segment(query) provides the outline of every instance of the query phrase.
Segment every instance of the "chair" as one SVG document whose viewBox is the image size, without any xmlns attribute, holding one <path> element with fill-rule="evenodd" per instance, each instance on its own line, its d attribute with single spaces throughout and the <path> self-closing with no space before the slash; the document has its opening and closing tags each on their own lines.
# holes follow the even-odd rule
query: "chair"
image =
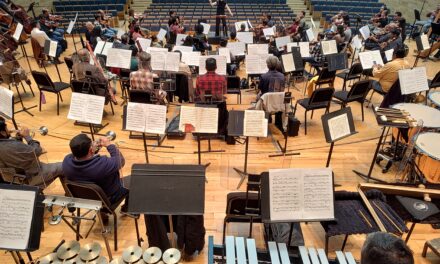
<svg viewBox="0 0 440 264">
<path fill-rule="evenodd" d="M 128 92 L 130 89 L 130 75 L 131 71 L 126 69 L 121 69 L 120 74 L 120 78 L 121 96 L 124 101 L 124 103 L 126 103 L 129 96 L 128 97 Z"/>
<path fill-rule="evenodd" d="M 350 90 L 351 91 L 339 91 L 335 92 L 333 97 L 338 100 L 341 104 L 341 108 L 345 108 L 348 103 L 353 102 L 359 102 L 361 106 L 362 116 L 362 121 L 364 121 L 364 113 L 363 104 L 368 93 L 371 87 L 371 82 L 368 80 L 362 80 L 364 81 L 359 81 L 354 84 Z"/>
<path fill-rule="evenodd" d="M 144 103 L 151 104 L 152 102 L 151 93 L 145 90 L 136 89 L 130 90 L 129 90 L 128 94 L 130 103 L 131 102 L 138 103 Z"/>
<path fill-rule="evenodd" d="M 227 94 L 237 94 L 237 104 L 241 104 L 241 96 L 240 81 L 240 77 L 238 76 L 228 76 L 227 79 Z"/>
<path fill-rule="evenodd" d="M 436 238 L 425 242 L 422 254 L 423 259 L 424 258 L 426 258 L 426 256 L 428 248 L 430 248 L 436 255 L 440 257 L 440 238 Z"/>
<path fill-rule="evenodd" d="M 307 111 L 312 111 L 311 119 L 312 117 L 313 119 L 313 111 L 319 109 L 326 109 L 325 113 L 328 113 L 332 97 L 334 93 L 334 88 L 317 88 L 312 94 L 310 98 L 306 98 L 299 100 L 296 102 L 293 115 L 295 115 L 297 108 L 298 104 L 305 108 L 305 133 L 307 136 Z"/>
<path fill-rule="evenodd" d="M 342 78 L 344 81 L 342 90 L 345 91 L 346 89 L 346 82 L 348 81 L 358 79 L 360 81 L 363 70 L 361 63 L 354 63 L 348 71 L 343 71 L 337 74 L 336 73 L 336 77 Z"/>
<path fill-rule="evenodd" d="M 327 67 L 323 68 L 318 77 L 318 78 L 315 83 L 315 89 L 318 88 L 322 87 L 321 86 L 326 84 L 330 86 L 328 87 L 333 87 L 334 82 L 336 75 L 336 71 L 329 71 Z M 305 83 L 305 87 L 307 87 L 308 81 Z M 305 96 L 306 89 L 304 89 L 304 94 Z"/>
<path fill-rule="evenodd" d="M 260 210 L 261 204 L 260 185 L 261 179 L 261 175 L 250 174 L 248 177 L 248 180 L 246 192 L 232 192 L 227 195 L 227 200 L 226 215 L 224 219 L 223 228 L 223 244 L 225 241 L 227 223 L 233 222 L 238 223 L 244 223 L 249 222 L 250 225 L 249 230 L 249 237 L 252 237 L 252 228 L 254 222 L 261 223 L 261 214 Z"/>
<path fill-rule="evenodd" d="M 44 66 L 45 56 L 43 50 L 43 48 L 39 45 L 38 41 L 33 38 L 31 38 L 31 46 L 33 51 L 34 57 L 37 63 L 40 68 Z"/>
<path fill-rule="evenodd" d="M 8 167 L 9 168 L 0 168 L 0 178 L 3 182 L 13 184 L 24 185 L 22 184 L 28 185 L 30 182 L 31 177 L 27 176 L 23 173 L 18 173 L 16 169 Z"/>
<path fill-rule="evenodd" d="M 70 77 L 69 81 L 71 82 L 73 77 L 73 63 L 72 59 L 68 57 L 64 57 L 64 61 L 65 61 L 67 68 L 68 66 L 68 72 L 69 70 Z"/>
<path fill-rule="evenodd" d="M 53 82 L 47 73 L 35 71 L 32 71 L 32 75 L 37 85 L 40 92 L 39 109 L 40 112 L 41 110 L 43 91 L 45 91 L 51 93 L 55 93 L 57 96 L 57 115 L 59 115 L 59 104 L 60 98 L 62 102 L 63 100 L 61 94 L 62 91 L 70 87 L 70 83 L 58 82 Z"/>
<path fill-rule="evenodd" d="M 118 250 L 118 246 L 117 223 L 117 216 L 115 211 L 122 202 L 126 197 L 126 196 L 121 197 L 119 200 L 112 204 L 111 204 L 109 200 L 104 192 L 101 187 L 93 183 L 85 182 L 74 182 L 67 180 L 64 184 L 66 189 L 69 193 L 70 196 L 77 198 L 93 200 L 102 201 L 102 207 L 100 212 L 107 214 L 111 214 L 113 216 L 114 248 L 116 252 Z M 139 234 L 138 221 L 138 217 L 134 217 L 135 224 L 137 235 L 137 240 L 139 247 L 141 243 Z M 77 232 L 77 238 L 78 240 L 79 229 L 78 227 Z M 78 214 L 80 213 L 78 208 Z"/>
</svg>

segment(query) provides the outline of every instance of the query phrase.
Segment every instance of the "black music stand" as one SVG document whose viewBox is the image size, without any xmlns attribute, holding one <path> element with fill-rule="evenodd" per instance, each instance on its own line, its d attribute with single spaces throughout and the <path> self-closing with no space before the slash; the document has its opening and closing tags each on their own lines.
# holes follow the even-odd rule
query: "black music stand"
<svg viewBox="0 0 440 264">
<path fill-rule="evenodd" d="M 239 111 L 233 110 L 229 112 L 228 129 L 228 134 L 229 136 L 238 137 L 244 136 L 244 118 L 245 112 L 243 111 Z M 234 167 L 233 169 L 238 173 L 241 177 L 240 181 L 237 187 L 238 190 L 244 181 L 248 176 L 249 175 L 247 171 L 249 146 L 249 136 L 245 136 L 245 155 L 244 166 L 243 170 Z"/>
<path fill-rule="evenodd" d="M 284 67 L 284 62 L 282 62 L 283 70 L 285 74 L 289 74 L 291 78 L 292 76 L 293 82 L 293 86 L 298 90 L 300 89 L 296 87 L 296 82 L 297 78 L 303 78 L 304 80 L 304 65 L 303 60 L 301 56 L 300 49 L 300 47 L 291 47 L 292 56 L 294 61 L 295 71 L 290 72 L 286 72 L 285 68 Z M 288 87 L 288 93 L 290 90 L 290 81 Z"/>
<path fill-rule="evenodd" d="M 352 113 L 350 107 L 346 107 L 334 112 L 326 114 L 321 117 L 324 132 L 326 140 L 326 142 L 331 144 L 330 147 L 328 156 L 326 164 L 326 167 L 329 167 L 334 145 L 335 142 L 350 136 L 356 134 Z M 334 129 L 340 129 L 343 127 L 349 130 L 343 134 L 335 135 L 330 131 L 334 131 Z M 331 122 L 336 118 L 340 118 L 341 122 L 335 123 Z M 345 114 L 346 118 L 343 118 Z"/>
<path fill-rule="evenodd" d="M 14 95 L 12 95 L 11 102 L 12 109 L 11 110 L 12 116 L 8 116 L 7 114 L 2 112 L 1 110 L 0 112 L 0 116 L 4 117 L 6 119 L 11 119 L 11 120 L 13 124 L 15 129 L 18 130 L 18 126 L 15 120 L 14 115 L 17 112 L 14 112 Z"/>
<path fill-rule="evenodd" d="M 30 192 L 33 197 L 34 195 L 33 212 L 31 216 L 32 218 L 29 228 L 29 231 L 27 243 L 24 248 L 18 248 L 10 247 L 7 245 L 0 245 L 0 249 L 4 249 L 10 252 L 15 260 L 14 252 L 21 263 L 25 263 L 19 252 L 21 251 L 26 252 L 29 259 L 32 263 L 32 257 L 29 253 L 39 249 L 42 227 L 43 229 L 43 224 L 44 206 L 42 202 L 44 200 L 44 196 L 38 187 L 32 186 L 22 185 L 0 184 L 0 194 L 3 190 L 5 192 L 9 191 L 9 192 L 13 191 L 14 192 L 13 196 L 17 195 L 21 192 Z M 10 225 L 15 223 L 17 226 L 12 227 L 18 229 L 23 229 L 23 223 L 14 221 L 9 221 Z M 23 217 L 20 213 L 15 211 L 10 211 L 10 217 Z M 3 225 L 2 221 L 0 221 L 0 225 Z M 6 227 L 2 227 L 2 229 Z"/>
<path fill-rule="evenodd" d="M 347 55 L 346 53 L 338 53 L 334 54 L 331 54 L 326 56 L 326 58 L 328 62 L 328 70 L 330 71 L 343 70 L 348 68 L 348 64 Z"/>
<path fill-rule="evenodd" d="M 133 164 L 132 169 L 130 183 L 130 199 L 128 205 L 128 212 L 135 214 L 168 215 L 170 223 L 170 231 L 172 238 L 172 246 L 176 247 L 175 239 L 173 229 L 172 215 L 203 215 L 205 203 L 205 179 L 206 167 L 201 165 L 168 165 L 146 164 Z"/>
<path fill-rule="evenodd" d="M 53 58 L 51 59 L 55 59 L 56 58 L 49 55 L 50 51 L 50 42 L 53 40 L 46 40 L 44 46 L 44 48 L 43 53 L 47 56 Z M 56 62 L 52 63 L 55 65 L 56 69 L 60 82 L 62 82 L 62 80 L 58 66 Z M 48 74 L 46 67 L 43 62 L 43 66 L 44 68 L 46 73 Z"/>
<path fill-rule="evenodd" d="M 72 41 L 74 45 L 75 52 L 77 52 L 78 51 L 76 46 L 76 42 L 74 37 L 74 33 L 72 33 L 76 30 L 77 33 L 78 31 L 80 35 L 80 33 L 78 29 L 77 29 L 75 25 L 76 25 L 76 21 L 78 16 L 78 12 L 75 17 L 74 21 L 70 21 L 73 22 L 73 26 L 71 31 L 70 34 L 72 38 Z"/>
</svg>

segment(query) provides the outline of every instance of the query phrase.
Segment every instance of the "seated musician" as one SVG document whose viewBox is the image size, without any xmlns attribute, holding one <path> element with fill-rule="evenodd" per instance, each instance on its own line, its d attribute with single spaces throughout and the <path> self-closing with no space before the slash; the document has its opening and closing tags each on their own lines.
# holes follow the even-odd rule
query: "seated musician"
<svg viewBox="0 0 440 264">
<path fill-rule="evenodd" d="M 61 17 L 51 15 L 48 10 L 48 9 L 44 8 L 43 10 L 42 8 L 42 13 L 39 17 L 39 20 L 41 28 L 52 40 L 59 41 L 63 40 L 64 36 L 64 30 L 60 28 L 57 27 L 57 22 L 60 18 Z"/>
<path fill-rule="evenodd" d="M 237 34 L 236 31 L 232 31 L 230 34 L 230 36 L 228 40 L 228 42 L 236 42 L 240 41 L 236 38 Z"/>
<path fill-rule="evenodd" d="M 177 73 L 181 74 L 186 76 L 187 82 L 187 94 L 186 92 L 184 96 L 181 96 L 186 98 L 181 98 L 179 94 L 179 102 L 186 101 L 194 102 L 193 101 L 193 93 L 194 87 L 193 89 L 192 73 L 190 68 L 186 63 L 181 60 L 182 58 L 182 52 L 178 50 L 174 51 L 178 53 L 179 53 L 180 58 L 179 59 L 180 61 L 179 66 L 179 70 Z M 177 84 L 177 79 L 176 81 L 176 86 Z M 182 94 L 182 92 L 179 93 Z"/>
<path fill-rule="evenodd" d="M 212 95 L 212 102 L 219 101 L 224 101 L 224 95 L 226 92 L 227 87 L 226 80 L 224 76 L 220 75 L 215 72 L 217 68 L 216 59 L 212 58 L 208 58 L 205 63 L 206 65 L 206 69 L 207 73 L 203 75 L 198 76 L 196 83 L 196 86 L 194 100 L 197 102 L 205 102 L 205 95 Z"/>
<path fill-rule="evenodd" d="M 273 20 L 272 19 L 271 15 L 267 15 L 266 13 L 266 19 L 268 27 L 273 27 L 275 25 L 275 21 Z"/>
<path fill-rule="evenodd" d="M 125 205 L 121 207 L 121 211 L 125 211 L 128 203 L 128 194 L 129 190 L 123 186 L 128 186 L 129 181 L 129 177 L 125 177 L 121 179 L 120 170 L 125 164 L 125 160 L 122 154 L 116 146 L 106 137 L 102 137 L 98 141 L 94 142 L 85 134 L 79 134 L 71 139 L 69 145 L 72 153 L 65 156 L 62 165 L 67 180 L 75 182 L 86 182 L 93 183 L 101 187 L 111 204 L 115 203 L 126 195 Z M 100 147 L 105 147 L 110 155 L 110 157 L 103 155 L 96 154 Z"/>
<path fill-rule="evenodd" d="M 274 56 L 269 56 L 266 60 L 267 67 L 269 71 L 261 76 L 259 84 L 260 96 L 268 92 L 283 92 L 284 90 L 285 79 L 284 74 L 280 73 L 282 72 L 277 71 L 277 68 L 280 62 L 278 58 Z"/>
<path fill-rule="evenodd" d="M 366 240 L 362 248 L 361 255 L 361 264 L 380 264 L 384 263 L 407 264 L 415 264 L 413 254 L 411 250 L 401 238 L 393 234 L 382 232 L 376 232 L 368 235 Z"/>
<path fill-rule="evenodd" d="M 144 90 L 148 92 L 152 95 L 152 99 L 157 101 L 157 103 L 162 104 L 166 104 L 166 97 L 167 93 L 161 89 L 154 89 L 153 82 L 153 78 L 158 77 L 156 74 L 151 71 L 151 55 L 143 51 L 138 54 L 138 70 L 130 73 L 130 88 L 133 89 Z"/>
<path fill-rule="evenodd" d="M 177 18 L 173 18 L 171 21 L 170 32 L 174 33 L 175 35 L 183 33 L 185 30 L 184 28 L 180 26 L 179 21 Z"/>
<path fill-rule="evenodd" d="M 43 163 L 38 158 L 43 152 L 42 148 L 39 142 L 33 139 L 28 128 L 22 127 L 17 134 L 17 138 L 11 138 L 10 132 L 4 118 L 0 116 L 0 168 L 14 168 L 17 173 L 30 177 L 29 181 L 29 185 L 42 187 L 43 188 L 47 186 L 57 178 L 60 177 L 60 178 L 64 177 L 61 162 L 55 163 Z M 21 140 L 23 139 L 27 142 L 25 143 Z"/>
<path fill-rule="evenodd" d="M 398 79 L 398 71 L 404 69 L 410 68 L 409 63 L 404 59 L 405 55 L 405 49 L 402 48 L 394 50 L 393 59 L 391 62 L 386 63 L 383 67 L 379 64 L 373 65 L 373 73 L 372 71 L 373 77 L 372 86 L 378 90 L 387 93 L 392 86 Z"/>
<path fill-rule="evenodd" d="M 202 25 L 199 24 L 195 26 L 195 33 L 193 37 L 197 42 L 198 46 L 196 46 L 196 50 L 199 51 L 203 52 L 207 50 L 211 50 L 212 48 L 210 44 L 209 44 L 206 36 L 203 32 L 204 29 Z"/>
<path fill-rule="evenodd" d="M 305 11 L 300 11 L 297 15 L 297 16 L 299 19 L 298 24 L 298 28 L 297 30 L 299 35 L 298 37 L 302 39 L 305 37 L 303 36 L 306 30 L 309 28 L 307 24 L 306 25 L 305 14 L 306 14 Z"/>
<path fill-rule="evenodd" d="M 45 32 L 40 29 L 40 26 L 38 22 L 34 21 L 31 24 L 32 28 L 33 28 L 31 32 L 31 37 L 37 41 L 39 43 L 40 47 L 44 49 L 45 41 L 47 40 L 51 40 Z M 61 54 L 64 50 L 60 42 L 58 40 L 57 44 L 56 55 L 53 62 L 59 64 L 64 63 L 59 60 L 60 53 Z"/>
<path fill-rule="evenodd" d="M 102 32 L 102 36 L 108 39 L 111 39 L 115 37 L 117 33 L 117 30 L 107 27 L 107 26 L 104 21 L 103 23 L 102 17 L 100 13 L 98 13 L 94 15 L 95 19 L 94 23 L 95 27 L 100 27 Z"/>
<path fill-rule="evenodd" d="M 107 81 L 106 77 L 104 75 L 99 68 L 95 65 L 90 64 L 90 54 L 88 50 L 86 49 L 82 49 L 77 52 L 79 53 L 78 54 L 79 62 L 74 64 L 72 68 L 73 73 L 73 77 L 75 80 L 84 81 L 88 80 L 88 78 L 90 78 L 92 82 L 101 83 L 106 83 Z"/>
<path fill-rule="evenodd" d="M 159 41 L 159 38 L 158 40 L 157 35 L 152 35 L 151 40 L 152 40 L 151 45 L 151 47 L 161 48 L 163 47 L 162 42 L 163 41 Z"/>
<path fill-rule="evenodd" d="M 87 22 L 86 25 L 86 34 L 85 32 L 86 39 L 90 44 L 93 50 L 96 47 L 97 43 L 97 41 L 101 39 L 101 35 L 102 31 L 101 32 L 101 27 L 97 26 L 96 28 L 92 22 Z"/>
</svg>

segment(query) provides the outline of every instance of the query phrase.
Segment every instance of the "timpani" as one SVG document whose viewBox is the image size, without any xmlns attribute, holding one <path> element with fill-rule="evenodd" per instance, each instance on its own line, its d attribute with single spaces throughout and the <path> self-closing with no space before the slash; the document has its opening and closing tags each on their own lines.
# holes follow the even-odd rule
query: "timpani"
<svg viewBox="0 0 440 264">
<path fill-rule="evenodd" d="M 436 107 L 440 107 L 440 91 L 434 91 L 436 92 L 432 92 L 428 94 L 428 97 L 430 100 Z"/>
<path fill-rule="evenodd" d="M 440 128 L 440 110 L 439 110 L 435 108 L 424 105 L 411 103 L 400 103 L 392 106 L 392 108 L 394 108 L 407 111 L 409 114 L 411 118 L 415 119 L 416 123 L 419 119 L 423 121 L 423 127 L 425 128 L 429 128 L 436 129 Z"/>
<path fill-rule="evenodd" d="M 415 162 L 422 173 L 427 182 L 436 184 L 440 184 L 440 133 L 428 132 L 424 133 L 420 133 L 416 140 L 415 146 L 418 153 L 416 157 Z"/>
</svg>

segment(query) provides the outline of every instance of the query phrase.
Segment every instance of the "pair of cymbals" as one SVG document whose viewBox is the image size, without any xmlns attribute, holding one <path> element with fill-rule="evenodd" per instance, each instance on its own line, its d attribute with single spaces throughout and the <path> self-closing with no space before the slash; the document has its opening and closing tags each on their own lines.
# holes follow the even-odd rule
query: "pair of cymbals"
<svg viewBox="0 0 440 264">
<path fill-rule="evenodd" d="M 56 252 L 57 257 L 61 260 L 69 260 L 75 258 L 78 254 L 80 250 L 80 244 L 78 241 L 72 240 L 73 241 L 69 241 L 61 245 Z"/>
<path fill-rule="evenodd" d="M 89 264 L 91 260 L 92 261 L 98 259 L 99 255 L 101 254 L 102 248 L 100 244 L 96 242 L 92 242 L 92 243 L 87 244 L 83 247 L 80 249 L 79 254 L 80 259 L 84 261 L 88 261 Z"/>
</svg>

